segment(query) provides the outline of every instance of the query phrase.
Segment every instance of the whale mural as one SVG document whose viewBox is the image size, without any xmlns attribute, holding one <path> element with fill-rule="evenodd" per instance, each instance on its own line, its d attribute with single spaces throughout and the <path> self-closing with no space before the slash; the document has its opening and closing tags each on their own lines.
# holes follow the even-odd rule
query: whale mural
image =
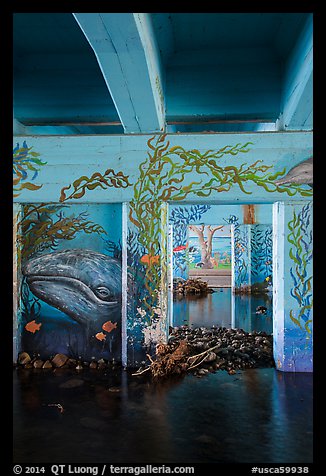
<svg viewBox="0 0 326 476">
<path fill-rule="evenodd" d="M 33 294 L 47 303 L 60 310 L 79 323 L 93 328 L 100 323 L 102 324 L 116 313 L 121 303 L 121 266 L 118 260 L 100 253 L 85 249 L 70 249 L 51 253 L 29 259 L 23 267 L 22 271 Z"/>
<path fill-rule="evenodd" d="M 95 357 L 121 361 L 121 264 L 118 259 L 89 249 L 76 248 L 53 252 L 34 256 L 24 262 L 22 270 L 28 293 L 33 297 L 33 307 L 37 312 L 33 315 L 30 308 L 28 318 L 34 320 L 24 325 L 23 338 L 23 345 L 25 350 L 34 354 L 39 354 L 42 358 L 46 358 L 58 352 L 64 353 L 76 359 L 90 360 Z"/>
<path fill-rule="evenodd" d="M 121 361 L 121 302 L 122 288 L 121 249 L 121 205 L 86 204 L 62 205 L 41 203 L 35 204 L 29 203 L 24 206 L 20 217 L 21 231 L 17 238 L 17 245 L 21 273 L 19 291 L 20 298 L 19 331 L 21 337 L 20 348 L 36 357 L 47 359 L 57 353 L 63 353 L 75 359 L 89 361 L 93 358 Z"/>
</svg>

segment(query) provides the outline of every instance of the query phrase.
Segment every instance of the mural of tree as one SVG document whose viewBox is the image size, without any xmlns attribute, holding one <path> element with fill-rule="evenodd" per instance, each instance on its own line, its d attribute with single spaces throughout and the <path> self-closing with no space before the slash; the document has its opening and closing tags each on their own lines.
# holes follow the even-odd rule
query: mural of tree
<svg viewBox="0 0 326 476">
<path fill-rule="evenodd" d="M 208 211 L 211 207 L 210 205 L 201 205 L 197 204 L 189 207 L 177 207 L 171 211 L 169 222 L 173 225 L 173 246 L 176 248 L 180 246 L 185 246 L 187 243 L 187 236 L 188 224 L 192 222 L 199 222 L 203 214 Z M 189 254 L 186 249 L 177 253 L 173 253 L 173 268 L 175 277 L 179 274 L 183 277 L 186 277 L 187 270 L 189 265 Z"/>
<path fill-rule="evenodd" d="M 200 227 L 193 225 L 188 226 L 193 232 L 197 234 L 199 242 L 201 249 L 201 257 L 202 269 L 212 269 L 213 265 L 211 260 L 212 254 L 212 243 L 213 237 L 216 231 L 223 228 L 223 225 L 212 227 L 209 225 L 206 226 L 206 234 L 207 238 L 205 240 L 205 225 L 201 225 Z"/>
</svg>

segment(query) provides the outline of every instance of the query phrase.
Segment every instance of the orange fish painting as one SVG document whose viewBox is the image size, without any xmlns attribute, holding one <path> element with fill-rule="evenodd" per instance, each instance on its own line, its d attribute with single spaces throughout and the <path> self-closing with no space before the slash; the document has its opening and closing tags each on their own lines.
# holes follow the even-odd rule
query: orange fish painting
<svg viewBox="0 0 326 476">
<path fill-rule="evenodd" d="M 113 323 L 110 321 L 105 322 L 102 326 L 102 329 L 109 333 L 112 331 L 112 330 L 117 328 L 117 322 Z"/>
<path fill-rule="evenodd" d="M 42 326 L 42 323 L 36 323 L 36 321 L 34 320 L 32 321 L 31 321 L 25 325 L 25 329 L 29 332 L 33 333 L 33 334 L 37 331 L 39 331 L 41 326 Z"/>
<path fill-rule="evenodd" d="M 146 254 L 147 255 L 143 255 L 140 259 L 140 262 L 144 263 L 142 264 L 146 264 L 150 266 L 151 266 L 154 264 L 158 264 L 159 262 L 159 255 L 154 255 L 154 256 Z"/>
<path fill-rule="evenodd" d="M 95 337 L 100 341 L 102 341 L 106 339 L 106 335 L 102 332 L 100 332 L 96 334 Z"/>
</svg>

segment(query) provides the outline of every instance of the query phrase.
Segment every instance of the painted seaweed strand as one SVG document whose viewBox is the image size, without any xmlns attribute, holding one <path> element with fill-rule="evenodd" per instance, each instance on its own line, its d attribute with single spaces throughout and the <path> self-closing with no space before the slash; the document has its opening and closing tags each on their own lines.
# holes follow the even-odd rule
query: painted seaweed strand
<svg viewBox="0 0 326 476">
<path fill-rule="evenodd" d="M 114 187 L 115 188 L 126 188 L 131 185 L 128 180 L 129 177 L 125 175 L 121 171 L 117 172 L 110 168 L 102 174 L 99 172 L 94 172 L 90 178 L 84 175 L 75 180 L 71 185 L 62 188 L 60 197 L 58 201 L 63 202 L 72 199 L 77 199 L 82 198 L 85 194 L 87 190 L 93 190 L 98 187 L 105 189 Z M 71 194 L 67 196 L 66 191 L 72 189 Z"/>
<path fill-rule="evenodd" d="M 309 339 L 312 333 L 311 328 L 312 319 L 310 319 L 310 315 L 313 303 L 312 294 L 312 275 L 308 276 L 308 264 L 312 258 L 312 232 L 309 228 L 310 216 L 309 210 L 312 205 L 311 202 L 303 206 L 302 210 L 298 214 L 294 211 L 292 220 L 289 221 L 288 226 L 290 232 L 287 237 L 288 241 L 293 245 L 288 252 L 293 264 L 290 269 L 290 273 L 292 278 L 293 284 L 291 291 L 291 295 L 296 301 L 299 307 L 299 311 L 296 316 L 293 309 L 290 310 L 290 318 L 298 327 L 306 332 Z"/>
<path fill-rule="evenodd" d="M 18 197 L 23 189 L 33 190 L 32 191 L 40 189 L 43 185 L 37 185 L 28 180 L 31 173 L 33 174 L 30 180 L 34 181 L 37 177 L 41 166 L 47 164 L 40 159 L 40 154 L 32 150 L 34 147 L 28 147 L 25 140 L 21 148 L 18 142 L 13 150 L 13 196 L 14 198 Z"/>
<path fill-rule="evenodd" d="M 248 195 L 252 193 L 247 184 L 255 184 L 269 192 L 287 193 L 290 197 L 298 193 L 303 196 L 312 196 L 312 190 L 298 184 L 277 184 L 276 180 L 285 175 L 286 169 L 274 172 L 272 166 L 265 165 L 261 159 L 250 164 L 230 165 L 222 166 L 218 160 L 226 156 L 235 156 L 248 153 L 253 143 L 249 142 L 243 144 L 227 145 L 217 150 L 207 150 L 203 152 L 196 149 L 188 150 L 179 145 L 170 147 L 170 142 L 166 140 L 166 133 L 151 138 L 147 141 L 148 149 L 147 156 L 139 166 L 139 176 L 133 188 L 133 197 L 130 203 L 130 209 L 129 218 L 138 230 L 139 246 L 147 251 L 142 262 L 146 268 L 145 275 L 145 287 L 148 293 L 149 297 L 145 303 L 149 310 L 153 308 L 154 291 L 160 289 L 161 267 L 165 265 L 161 255 L 161 244 L 166 239 L 165 232 L 162 226 L 162 203 L 172 201 L 182 201 L 189 197 L 209 197 L 213 191 L 218 192 L 227 192 L 233 187 L 238 187 L 242 193 Z M 93 190 L 98 187 L 105 189 L 113 187 L 118 188 L 126 188 L 132 185 L 129 181 L 127 176 L 121 171 L 117 173 L 112 169 L 107 169 L 104 174 L 96 172 L 90 177 L 83 176 L 61 190 L 60 202 L 83 197 L 87 190 Z M 70 195 L 66 195 L 68 190 L 72 190 Z"/>
<path fill-rule="evenodd" d="M 33 204 L 24 204 L 22 212 L 22 216 L 18 226 L 17 240 L 18 260 L 25 260 L 36 253 L 40 253 L 46 250 L 55 250 L 58 246 L 60 240 L 72 240 L 78 232 L 83 232 L 87 234 L 95 233 L 100 234 L 106 234 L 105 230 L 99 225 L 88 219 L 88 214 L 84 212 L 77 215 L 72 214 L 67 217 L 64 212 L 66 205 L 62 205 L 41 203 L 37 205 Z"/>
</svg>

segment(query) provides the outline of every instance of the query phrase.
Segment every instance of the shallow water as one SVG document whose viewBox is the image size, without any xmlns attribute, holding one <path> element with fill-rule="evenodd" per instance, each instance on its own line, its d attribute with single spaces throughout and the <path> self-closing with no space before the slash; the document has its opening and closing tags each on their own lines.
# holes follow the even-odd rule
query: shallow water
<svg viewBox="0 0 326 476">
<path fill-rule="evenodd" d="M 74 370 L 64 369 L 49 372 L 19 369 L 14 371 L 14 463 L 162 463 L 230 462 L 257 463 L 308 463 L 312 461 L 312 375 L 283 373 L 271 368 L 240 371 L 233 376 L 222 371 L 199 378 L 189 374 L 181 380 L 154 384 L 142 377 L 131 376 L 130 372 L 119 370 L 113 373 L 87 370 L 80 373 Z M 63 414 L 54 406 L 47 406 L 59 402 L 64 408 Z"/>
<path fill-rule="evenodd" d="M 173 326 L 188 325 L 194 327 L 210 327 L 214 325 L 230 328 L 230 327 L 241 328 L 248 332 L 253 331 L 264 331 L 270 334 L 273 330 L 272 313 L 272 298 L 269 294 L 255 295 L 234 295 L 230 288 L 217 288 L 214 293 L 199 297 L 193 296 L 182 297 L 182 298 L 175 297 L 173 301 Z M 256 310 L 258 306 L 263 306 L 267 308 L 266 314 L 256 314 Z"/>
</svg>

